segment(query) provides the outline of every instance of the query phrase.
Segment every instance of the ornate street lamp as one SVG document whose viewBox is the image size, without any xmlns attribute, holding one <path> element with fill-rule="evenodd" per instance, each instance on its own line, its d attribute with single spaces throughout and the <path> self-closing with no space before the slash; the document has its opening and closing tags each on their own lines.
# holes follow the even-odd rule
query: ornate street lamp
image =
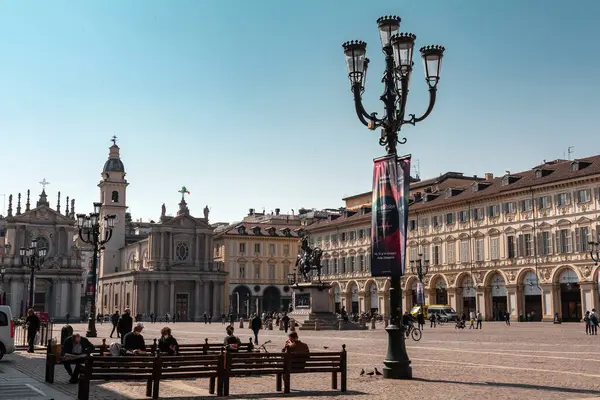
<svg viewBox="0 0 600 400">
<path fill-rule="evenodd" d="M 90 313 L 88 321 L 88 328 L 86 334 L 87 337 L 97 337 L 97 333 L 95 325 L 96 315 L 96 294 L 98 259 L 99 252 L 104 249 L 104 245 L 111 239 L 115 221 L 115 215 L 109 215 L 104 217 L 104 221 L 100 222 L 100 214 L 102 203 L 94 203 L 94 211 L 88 215 L 82 214 L 77 214 L 77 225 L 79 229 L 79 237 L 83 242 L 91 245 L 93 253 L 92 257 L 92 287 Z M 102 230 L 104 233 L 104 238 L 101 238 Z"/>
<path fill-rule="evenodd" d="M 591 249 L 590 252 L 590 256 L 595 263 L 596 267 L 600 261 L 600 242 L 596 242 L 590 241 L 589 244 Z"/>
<path fill-rule="evenodd" d="M 423 281 L 424 277 L 428 274 L 429 268 L 429 260 L 423 258 L 423 254 L 419 254 L 417 260 L 411 260 L 410 262 L 411 268 L 411 272 L 416 275 L 421 285 L 422 290 L 424 290 Z M 422 298 L 419 296 L 419 305 L 422 306 L 425 305 L 421 302 Z"/>
<path fill-rule="evenodd" d="M 21 263 L 30 269 L 29 294 L 28 308 L 34 308 L 35 282 L 35 270 L 40 270 L 47 253 L 47 249 L 43 247 L 38 247 L 38 243 L 37 239 L 33 239 L 29 248 L 21 247 L 20 250 Z"/>
<path fill-rule="evenodd" d="M 406 115 L 408 89 L 413 67 L 413 52 L 416 35 L 408 33 L 400 33 L 400 18 L 396 16 L 384 16 L 377 20 L 383 52 L 385 56 L 386 67 L 383 75 L 384 91 L 380 98 L 384 105 L 384 115 L 379 119 L 376 113 L 370 113 L 365 110 L 362 101 L 369 61 L 366 55 L 366 43 L 362 41 L 350 41 L 343 44 L 351 87 L 358 119 L 371 130 L 381 128 L 380 145 L 385 146 L 389 155 L 397 155 L 397 144 L 406 143 L 406 138 L 399 139 L 399 132 L 404 124 L 414 125 L 424 120 L 432 111 L 435 103 L 437 87 L 440 77 L 441 63 L 445 48 L 441 46 L 427 46 L 419 49 L 424 62 L 426 81 L 429 87 L 429 106 L 423 115 L 417 117 L 413 114 Z M 392 324 L 386 328 L 388 335 L 388 349 L 384 363 L 384 378 L 399 379 L 412 379 L 412 372 L 405 346 L 404 328 L 401 322 L 402 309 L 400 276 L 395 276 L 390 279 L 390 307 L 392 318 Z"/>
</svg>

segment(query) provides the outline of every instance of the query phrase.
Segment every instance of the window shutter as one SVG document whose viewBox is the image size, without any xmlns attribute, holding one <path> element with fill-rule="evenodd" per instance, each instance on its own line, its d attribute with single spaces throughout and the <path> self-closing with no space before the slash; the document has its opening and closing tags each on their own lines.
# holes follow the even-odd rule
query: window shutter
<svg viewBox="0 0 600 400">
<path fill-rule="evenodd" d="M 575 251 L 577 252 L 581 251 L 581 228 L 576 228 L 575 231 Z"/>
<path fill-rule="evenodd" d="M 600 225 L 596 225 L 596 231 L 593 241 L 594 241 L 598 242 L 600 238 Z"/>
<path fill-rule="evenodd" d="M 525 255 L 524 236 L 525 235 L 519 235 L 518 238 L 518 252 L 517 256 L 520 257 L 524 256 Z"/>
<path fill-rule="evenodd" d="M 591 189 L 586 189 L 585 191 L 587 195 L 587 197 L 590 201 L 592 198 L 592 196 Z"/>
<path fill-rule="evenodd" d="M 543 237 L 542 233 L 537 233 L 536 244 L 537 248 L 535 250 L 534 255 L 539 256 L 539 255 L 544 253 L 543 248 Z"/>
<path fill-rule="evenodd" d="M 555 236 L 556 242 L 556 254 L 560 254 L 562 250 L 561 242 L 561 238 L 560 231 L 558 231 L 557 234 L 552 233 L 554 234 L 552 235 Z"/>
<path fill-rule="evenodd" d="M 520 200 L 519 203 L 519 211 L 521 211 L 521 212 L 525 211 L 525 202 L 524 200 Z"/>
<path fill-rule="evenodd" d="M 570 252 L 576 252 L 574 245 L 576 243 L 575 236 L 575 232 L 571 232 L 571 247 Z"/>
<path fill-rule="evenodd" d="M 571 204 L 571 199 L 572 201 L 571 195 L 572 194 L 567 192 L 566 195 L 566 202 L 567 206 L 569 204 Z"/>
<path fill-rule="evenodd" d="M 555 194 L 554 197 L 554 201 L 557 206 L 561 206 L 560 201 L 560 196 L 559 194 Z"/>
<path fill-rule="evenodd" d="M 543 207 L 543 197 L 541 197 L 537 199 L 538 201 L 538 209 L 542 209 Z"/>
</svg>

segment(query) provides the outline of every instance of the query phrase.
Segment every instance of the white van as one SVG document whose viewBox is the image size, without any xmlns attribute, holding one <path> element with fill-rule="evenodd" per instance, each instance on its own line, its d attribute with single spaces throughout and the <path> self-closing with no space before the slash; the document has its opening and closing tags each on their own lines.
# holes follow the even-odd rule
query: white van
<svg viewBox="0 0 600 400">
<path fill-rule="evenodd" d="M 15 328 L 12 316 L 11 307 L 4 305 L 0 305 L 0 361 L 5 354 L 9 354 L 14 352 L 15 350 L 14 340 L 15 336 Z"/>
</svg>

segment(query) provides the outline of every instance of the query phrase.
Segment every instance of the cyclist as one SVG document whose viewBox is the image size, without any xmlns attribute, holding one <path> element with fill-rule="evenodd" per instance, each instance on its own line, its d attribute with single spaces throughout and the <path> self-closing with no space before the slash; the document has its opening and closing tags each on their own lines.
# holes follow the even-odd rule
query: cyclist
<svg viewBox="0 0 600 400">
<path fill-rule="evenodd" d="M 402 324 L 406 327 L 406 336 L 408 337 L 410 333 L 410 331 L 413 329 L 414 323 L 418 321 L 411 315 L 409 311 L 406 311 L 402 318 Z"/>
</svg>

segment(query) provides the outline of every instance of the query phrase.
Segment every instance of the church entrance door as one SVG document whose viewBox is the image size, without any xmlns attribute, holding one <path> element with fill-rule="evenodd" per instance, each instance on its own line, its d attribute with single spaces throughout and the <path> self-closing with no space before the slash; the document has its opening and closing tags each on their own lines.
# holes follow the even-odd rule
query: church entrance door
<svg viewBox="0 0 600 400">
<path fill-rule="evenodd" d="M 180 321 L 188 321 L 189 295 L 186 293 L 177 293 L 176 296 L 176 309 L 175 311 L 176 315 L 180 315 Z"/>
</svg>

